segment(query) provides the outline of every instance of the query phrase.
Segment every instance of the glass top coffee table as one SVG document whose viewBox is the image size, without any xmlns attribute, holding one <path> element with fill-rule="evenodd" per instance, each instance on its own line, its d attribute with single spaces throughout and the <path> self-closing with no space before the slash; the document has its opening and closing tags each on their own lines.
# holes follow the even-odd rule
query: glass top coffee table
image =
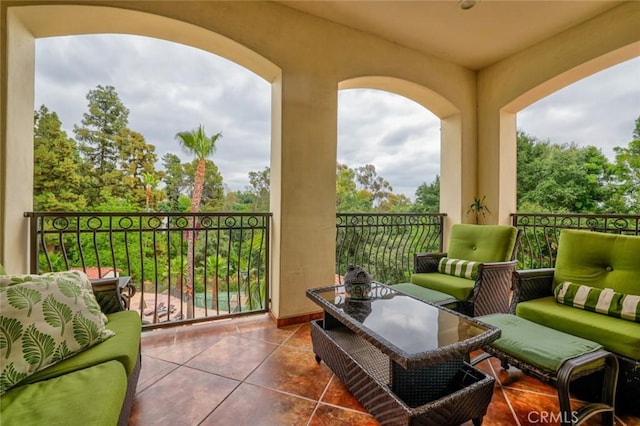
<svg viewBox="0 0 640 426">
<path fill-rule="evenodd" d="M 452 425 L 470 420 L 479 423 L 487 408 L 493 392 L 493 378 L 465 363 L 469 353 L 498 338 L 501 330 L 455 312 L 412 297 L 379 283 L 372 283 L 371 299 L 355 300 L 347 296 L 342 285 L 307 290 L 307 296 L 324 309 L 324 319 L 311 323 L 311 333 L 316 360 L 323 360 L 380 423 L 407 424 L 418 418 L 432 424 Z"/>
</svg>

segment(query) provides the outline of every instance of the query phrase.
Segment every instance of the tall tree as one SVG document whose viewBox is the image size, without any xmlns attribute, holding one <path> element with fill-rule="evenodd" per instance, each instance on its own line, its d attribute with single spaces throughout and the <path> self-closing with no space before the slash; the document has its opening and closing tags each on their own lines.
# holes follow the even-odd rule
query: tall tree
<svg viewBox="0 0 640 426">
<path fill-rule="evenodd" d="M 362 190 L 358 192 L 356 181 L 356 172 L 344 164 L 336 163 L 336 208 L 339 213 L 368 212 L 372 210 L 372 201 L 371 194 L 367 191 Z"/>
<path fill-rule="evenodd" d="M 186 182 L 184 169 L 180 159 L 177 155 L 170 153 L 166 153 L 162 158 L 165 174 L 163 178 L 168 205 L 165 210 L 172 212 L 176 212 L 185 211 L 181 209 L 179 201 L 182 194 L 185 189 Z"/>
<path fill-rule="evenodd" d="M 267 212 L 269 209 L 270 185 L 270 168 L 266 166 L 264 170 L 257 172 L 253 171 L 249 172 L 249 181 L 251 186 L 247 190 L 252 194 L 254 201 L 254 211 L 259 212 Z"/>
<path fill-rule="evenodd" d="M 113 194 L 125 198 L 130 198 L 132 202 L 136 202 L 141 204 L 146 201 L 146 190 L 142 175 L 145 173 L 154 175 L 157 179 L 162 176 L 162 172 L 156 172 L 155 167 L 155 163 L 157 159 L 155 152 L 155 146 L 147 144 L 143 135 L 128 128 L 124 128 L 122 137 L 118 138 L 116 146 L 118 150 L 120 163 L 120 168 L 123 172 L 123 181 L 124 185 L 122 189 L 127 191 L 123 194 Z"/>
<path fill-rule="evenodd" d="M 207 136 L 201 124 L 197 129 L 190 131 L 185 131 L 177 133 L 175 137 L 185 151 L 195 157 L 198 163 L 194 175 L 194 184 L 191 203 L 191 212 L 196 214 L 199 210 L 205 178 L 206 166 L 205 160 L 215 152 L 217 140 L 223 135 L 218 133 L 210 137 Z M 186 292 L 188 296 L 187 309 L 187 318 L 193 318 L 193 281 L 194 259 L 194 245 L 197 233 L 188 237 L 187 282 L 187 287 Z M 195 224 L 191 222 L 190 226 L 193 230 Z"/>
<path fill-rule="evenodd" d="M 205 160 L 205 171 L 204 180 L 202 186 L 200 206 L 200 211 L 219 211 L 224 203 L 224 189 L 223 178 L 214 162 L 210 160 Z M 199 160 L 195 159 L 190 163 L 183 164 L 185 180 L 185 187 L 190 188 L 195 187 L 195 176 L 197 168 L 199 164 Z"/>
<path fill-rule="evenodd" d="M 615 170 L 618 182 L 619 191 L 615 196 L 619 203 L 618 207 L 619 213 L 622 208 L 624 213 L 640 214 L 640 115 L 635 122 L 635 128 L 633 132 L 633 140 L 629 142 L 627 147 L 615 147 L 614 150 L 616 154 L 615 165 Z"/>
<path fill-rule="evenodd" d="M 602 211 L 605 202 L 611 191 L 612 166 L 601 151 L 593 146 L 579 147 L 575 144 L 555 145 L 548 141 L 542 142 L 523 133 L 518 133 L 518 161 L 517 166 L 518 210 L 522 212 L 541 212 L 598 213 Z"/>
<path fill-rule="evenodd" d="M 145 187 L 145 209 L 148 213 L 150 210 L 150 203 L 153 193 L 153 191 L 159 182 L 159 180 L 155 174 L 150 172 L 142 172 L 142 180 Z"/>
<path fill-rule="evenodd" d="M 363 189 L 370 193 L 373 206 L 378 206 L 393 193 L 393 189 L 390 184 L 390 183 L 380 176 L 378 176 L 374 165 L 370 164 L 364 166 L 356 169 L 356 179 Z"/>
<path fill-rule="evenodd" d="M 39 211 L 73 211 L 84 210 L 87 201 L 83 195 L 86 180 L 82 172 L 82 167 L 76 143 L 62 130 L 60 121 L 57 114 L 48 110 L 43 104 L 34 114 L 34 210 Z"/>
<path fill-rule="evenodd" d="M 79 144 L 79 148 L 82 155 L 92 168 L 89 173 L 94 190 L 90 192 L 91 202 L 95 203 L 101 201 L 101 193 L 119 195 L 123 193 L 123 173 L 118 168 L 120 157 L 118 150 L 121 139 L 126 137 L 125 133 L 127 128 L 129 111 L 121 101 L 114 87 L 97 85 L 96 89 L 92 90 L 87 94 L 88 106 L 88 112 L 83 113 L 82 126 L 74 125 L 74 131 Z"/>
<path fill-rule="evenodd" d="M 415 195 L 416 199 L 411 209 L 416 212 L 431 213 L 438 213 L 440 209 L 439 205 L 440 191 L 440 180 L 439 175 L 436 175 L 435 179 L 432 183 L 428 184 L 424 181 L 416 190 Z"/>
</svg>

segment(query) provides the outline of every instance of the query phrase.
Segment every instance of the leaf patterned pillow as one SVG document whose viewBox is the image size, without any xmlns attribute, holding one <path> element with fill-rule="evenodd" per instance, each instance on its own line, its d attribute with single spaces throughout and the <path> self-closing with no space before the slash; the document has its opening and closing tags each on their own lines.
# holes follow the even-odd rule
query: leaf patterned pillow
<svg viewBox="0 0 640 426">
<path fill-rule="evenodd" d="M 0 395 L 32 374 L 69 357 L 107 339 L 115 334 L 105 328 L 105 316 L 101 311 L 93 293 L 90 282 L 83 273 L 73 272 L 26 276 L 5 276 L 0 279 Z"/>
</svg>

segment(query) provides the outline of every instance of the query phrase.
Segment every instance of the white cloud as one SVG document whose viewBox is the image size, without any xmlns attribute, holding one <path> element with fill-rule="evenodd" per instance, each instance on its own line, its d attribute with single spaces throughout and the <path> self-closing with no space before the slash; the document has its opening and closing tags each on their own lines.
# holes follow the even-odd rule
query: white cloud
<svg viewBox="0 0 640 426">
<path fill-rule="evenodd" d="M 613 159 L 613 146 L 626 146 L 631 141 L 636 119 L 640 116 L 640 58 L 635 58 L 612 67 L 560 90 L 533 104 L 519 113 L 517 117 L 519 129 L 541 140 L 549 140 L 553 143 L 564 144 L 574 142 L 581 146 L 593 145 L 601 149 L 604 154 Z"/>
<path fill-rule="evenodd" d="M 37 39 L 36 44 L 36 108 L 43 104 L 58 114 L 68 135 L 73 137 L 73 124 L 80 124 L 87 105 L 86 94 L 99 85 L 113 85 L 130 112 L 128 127 L 143 134 L 148 142 L 156 146 L 158 158 L 170 151 L 189 161 L 174 139 L 176 133 L 203 124 L 209 134 L 224 132 L 214 159 L 230 190 L 244 189 L 248 182 L 248 172 L 262 170 L 269 165 L 271 89 L 268 83 L 249 71 L 221 57 L 190 47 L 147 37 L 115 35 L 90 35 Z M 431 183 L 440 170 L 440 122 L 432 113 L 409 99 L 385 91 L 350 89 L 339 92 L 338 129 L 338 161 L 352 167 L 374 164 L 379 175 L 389 181 L 396 192 L 413 198 L 417 187 L 424 182 Z M 625 145 L 630 140 L 635 120 L 640 112 L 640 58 L 636 58 L 572 85 L 536 103 L 518 114 L 518 128 L 536 137 L 558 143 L 576 142 L 582 145 L 594 145 L 610 156 L 613 146 Z"/>
</svg>

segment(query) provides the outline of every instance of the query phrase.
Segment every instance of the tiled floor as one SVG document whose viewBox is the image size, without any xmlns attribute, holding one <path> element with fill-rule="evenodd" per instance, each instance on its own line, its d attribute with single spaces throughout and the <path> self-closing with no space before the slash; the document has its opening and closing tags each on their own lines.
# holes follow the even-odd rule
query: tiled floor
<svg viewBox="0 0 640 426">
<path fill-rule="evenodd" d="M 308 323 L 279 329 L 264 315 L 144 332 L 142 339 L 142 368 L 130 425 L 252 425 L 378 425 L 374 420 L 323 363 L 317 364 L 312 350 Z M 478 367 L 497 378 L 493 397 L 483 425 L 510 425 L 553 424 L 544 416 L 558 411 L 555 389 L 525 375 L 512 367 L 509 372 L 502 370 L 496 360 L 482 362 Z M 616 425 L 640 425 L 640 418 L 627 415 L 616 417 Z M 597 417 L 589 420 L 588 425 L 600 425 Z"/>
</svg>

